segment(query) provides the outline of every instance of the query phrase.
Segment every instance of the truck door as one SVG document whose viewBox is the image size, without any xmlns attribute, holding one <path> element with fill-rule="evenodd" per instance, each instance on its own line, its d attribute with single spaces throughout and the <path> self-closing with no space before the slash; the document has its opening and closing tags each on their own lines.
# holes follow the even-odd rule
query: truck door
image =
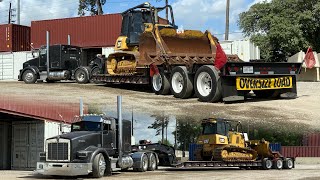
<svg viewBox="0 0 320 180">
<path fill-rule="evenodd" d="M 104 148 L 111 148 L 109 149 L 115 148 L 117 144 L 115 143 L 117 142 L 113 142 L 115 134 L 115 132 L 111 129 L 111 125 L 109 124 L 104 124 L 103 136 L 103 140 Z"/>
<path fill-rule="evenodd" d="M 39 60 L 39 67 L 46 67 L 47 53 L 46 46 L 42 46 L 39 50 L 39 58 L 38 56 Z"/>
</svg>

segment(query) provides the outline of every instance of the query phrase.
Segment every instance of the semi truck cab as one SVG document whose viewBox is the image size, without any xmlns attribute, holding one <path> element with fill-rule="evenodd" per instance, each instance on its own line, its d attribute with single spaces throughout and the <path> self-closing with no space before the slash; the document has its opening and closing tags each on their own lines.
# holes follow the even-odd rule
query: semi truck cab
<svg viewBox="0 0 320 180">
<path fill-rule="evenodd" d="M 159 159 L 156 153 L 148 150 L 131 152 L 131 121 L 125 120 L 120 120 L 102 115 L 87 115 L 79 117 L 79 120 L 71 125 L 71 131 L 72 132 L 53 137 L 47 139 L 45 143 L 45 152 L 40 153 L 40 162 L 38 162 L 36 172 L 45 175 L 66 176 L 91 175 L 97 178 L 107 175 L 111 175 L 113 170 L 122 169 L 126 169 L 133 168 L 134 171 L 156 170 L 159 163 Z"/>
</svg>

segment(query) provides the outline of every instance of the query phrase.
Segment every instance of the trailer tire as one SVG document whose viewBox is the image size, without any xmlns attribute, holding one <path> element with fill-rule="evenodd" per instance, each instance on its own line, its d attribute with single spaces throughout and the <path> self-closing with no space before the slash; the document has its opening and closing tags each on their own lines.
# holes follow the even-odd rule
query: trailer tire
<svg viewBox="0 0 320 180">
<path fill-rule="evenodd" d="M 104 176 L 106 168 L 106 164 L 105 159 L 102 153 L 98 153 L 100 154 L 97 154 L 94 158 L 92 166 L 92 176 L 95 178 L 100 178 Z"/>
<path fill-rule="evenodd" d="M 157 169 L 157 162 L 156 157 L 152 152 L 149 157 L 149 164 L 148 171 L 153 171 Z"/>
<path fill-rule="evenodd" d="M 209 65 L 204 65 L 198 69 L 195 75 L 194 81 L 195 93 L 199 100 L 205 102 L 216 102 L 220 100 L 222 96 L 221 86 L 221 82 L 218 70 L 213 66 Z"/>
<path fill-rule="evenodd" d="M 27 70 L 23 73 L 22 77 L 23 81 L 27 84 L 32 84 L 36 82 L 37 78 L 36 74 L 32 71 L 31 70 Z"/>
<path fill-rule="evenodd" d="M 262 161 L 262 168 L 266 170 L 268 170 L 272 168 L 273 164 L 271 160 L 267 158 L 264 158 Z"/>
<path fill-rule="evenodd" d="M 148 157 L 146 154 L 143 154 L 141 158 L 141 163 L 142 163 L 140 168 L 136 168 L 136 171 L 143 172 L 147 171 L 148 169 L 148 165 L 149 167 L 148 162 L 149 162 Z"/>
<path fill-rule="evenodd" d="M 83 84 L 88 83 L 89 79 L 88 74 L 85 70 L 80 68 L 81 69 L 76 70 L 75 75 L 74 74 L 75 80 L 78 82 L 76 83 Z"/>
<path fill-rule="evenodd" d="M 184 66 L 177 66 L 172 69 L 170 80 L 170 87 L 172 94 L 173 92 L 174 97 L 184 99 L 189 98 L 193 93 L 193 78 L 189 75 L 186 67 Z"/>
<path fill-rule="evenodd" d="M 283 168 L 286 169 L 292 169 L 294 165 L 293 160 L 290 158 L 286 158 L 283 162 Z"/>
<path fill-rule="evenodd" d="M 279 158 L 280 159 L 276 159 L 274 162 L 273 167 L 275 169 L 282 169 L 283 167 L 283 160 Z"/>
<path fill-rule="evenodd" d="M 154 75 L 152 78 L 152 88 L 154 93 L 158 95 L 166 95 L 170 93 L 170 85 L 169 81 L 167 77 L 161 69 L 159 72 L 159 74 Z"/>
</svg>

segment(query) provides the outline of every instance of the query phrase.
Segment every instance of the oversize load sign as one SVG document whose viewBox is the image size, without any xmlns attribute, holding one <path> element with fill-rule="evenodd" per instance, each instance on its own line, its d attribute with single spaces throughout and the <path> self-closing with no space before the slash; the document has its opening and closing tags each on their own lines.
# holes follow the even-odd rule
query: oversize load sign
<svg viewBox="0 0 320 180">
<path fill-rule="evenodd" d="M 272 78 L 259 78 L 241 77 L 237 77 L 236 82 L 236 86 L 237 90 L 254 90 L 273 89 L 292 88 L 292 77 L 290 76 L 286 77 Z"/>
</svg>

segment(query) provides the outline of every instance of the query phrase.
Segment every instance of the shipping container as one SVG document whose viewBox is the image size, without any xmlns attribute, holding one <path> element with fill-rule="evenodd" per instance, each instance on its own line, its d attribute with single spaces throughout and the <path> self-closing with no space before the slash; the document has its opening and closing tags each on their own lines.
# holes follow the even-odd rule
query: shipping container
<svg viewBox="0 0 320 180">
<path fill-rule="evenodd" d="M 260 59 L 260 50 L 258 46 L 257 46 L 249 40 L 238 40 L 234 41 L 222 41 L 220 42 L 221 46 L 225 52 L 227 54 L 238 55 L 238 57 L 242 60 L 246 62 L 247 62 L 251 61 L 249 60 Z"/>
<path fill-rule="evenodd" d="M 281 149 L 281 154 L 286 157 L 320 157 L 320 146 L 282 146 Z"/>
<path fill-rule="evenodd" d="M 194 161 L 196 158 L 195 153 L 196 149 L 200 148 L 202 145 L 200 145 L 192 143 L 193 144 L 189 144 L 189 159 L 190 161 Z"/>
<path fill-rule="evenodd" d="M 303 137 L 303 146 L 320 146 L 320 133 L 310 133 L 312 134 L 308 134 Z"/>
<path fill-rule="evenodd" d="M 31 51 L 21 51 L 19 52 L 4 52 L 0 53 L 0 80 L 18 80 L 18 76 L 20 71 L 23 67 L 23 63 L 33 58 Z"/>
<path fill-rule="evenodd" d="M 0 52 L 8 52 L 25 51 L 29 51 L 30 49 L 30 37 L 31 33 L 30 31 L 30 27 L 26 26 L 19 25 L 13 24 L 2 24 L 4 25 L 0 25 Z"/>
<path fill-rule="evenodd" d="M 58 19 L 37 21 L 31 21 L 31 41 L 33 44 L 34 48 L 38 48 L 42 45 L 46 45 L 46 31 L 50 31 L 50 44 L 68 44 L 68 35 L 70 35 L 70 41 L 71 45 L 88 48 L 93 47 L 103 47 L 114 46 L 117 38 L 120 34 L 121 30 L 122 18 L 121 14 L 108 14 L 104 15 L 90 16 Z"/>
<path fill-rule="evenodd" d="M 272 151 L 281 152 L 281 143 L 270 143 L 269 146 Z"/>
</svg>

